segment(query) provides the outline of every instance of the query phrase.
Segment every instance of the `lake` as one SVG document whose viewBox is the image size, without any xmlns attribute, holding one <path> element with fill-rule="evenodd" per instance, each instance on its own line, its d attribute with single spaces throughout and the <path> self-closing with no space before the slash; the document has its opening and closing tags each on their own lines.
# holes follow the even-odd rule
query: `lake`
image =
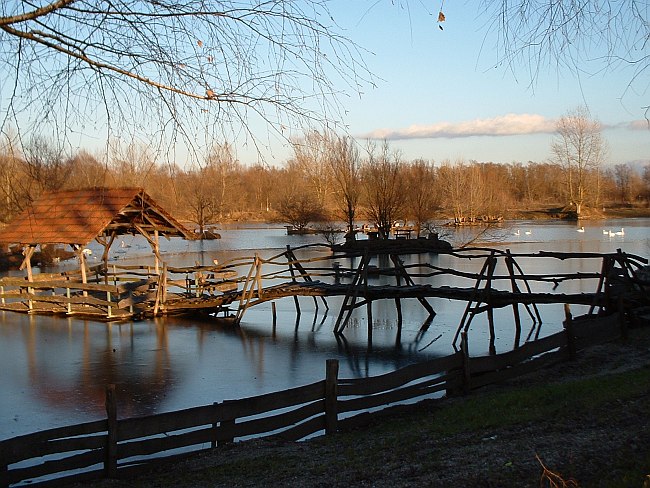
<svg viewBox="0 0 650 488">
<path fill-rule="evenodd" d="M 341 340 L 332 333 L 342 298 L 328 298 L 329 312 L 321 305 L 316 313 L 312 298 L 300 298 L 301 314 L 297 321 L 293 298 L 277 301 L 277 323 L 274 329 L 270 302 L 248 310 L 239 328 L 217 324 L 207 319 L 169 318 L 114 324 L 63 318 L 0 312 L 0 439 L 58 426 L 104 418 L 104 391 L 107 384 L 116 384 L 119 417 L 145 415 L 271 392 L 324 379 L 326 359 L 334 358 L 340 361 L 340 377 L 376 376 L 416 361 L 452 353 L 451 343 L 466 303 L 437 299 L 429 300 L 437 314 L 427 332 L 418 333 L 428 314 L 416 300 L 403 301 L 403 330 L 400 344 L 396 345 L 397 317 L 392 299 L 373 303 L 373 348 L 368 351 L 366 307 L 356 310 Z M 498 229 L 491 246 L 517 253 L 544 251 L 613 253 L 618 249 L 647 258 L 650 253 L 650 218 L 584 222 L 585 232 L 578 232 L 575 223 L 556 221 L 511 222 Z M 283 251 L 288 244 L 293 247 L 323 241 L 320 236 L 288 236 L 282 225 L 222 225 L 221 240 L 194 242 L 160 240 L 163 259 L 171 265 L 183 266 L 254 255 L 268 257 Z M 521 258 L 518 262 L 527 273 L 552 273 L 599 270 L 600 261 L 556 261 L 551 265 Z M 127 264 L 153 263 L 143 239 L 126 237 L 123 248 L 116 244 L 110 260 Z M 542 336 L 559 330 L 563 317 L 562 306 L 545 306 L 540 309 L 545 322 L 537 329 L 524 318 L 524 338 L 530 333 Z M 459 262 L 450 256 L 425 254 L 405 257 L 407 263 L 429 262 L 442 267 L 458 266 L 468 271 L 479 272 L 483 260 Z M 512 347 L 514 329 L 511 309 L 496 310 L 498 353 Z M 487 354 L 488 336 L 484 320 L 475 320 L 470 331 L 470 353 Z M 475 229 L 450 230 L 447 238 L 456 244 L 468 240 Z M 54 272 L 78 266 L 73 260 L 43 271 Z M 603 229 L 617 231 L 624 228 L 624 235 L 603 235 Z M 574 290 L 562 284 L 559 291 L 594 291 L 595 285 L 588 290 Z M 309 256 L 310 251 L 301 251 L 299 257 Z M 454 285 L 453 279 L 443 284 Z M 99 251 L 98 244 L 90 248 Z"/>
</svg>

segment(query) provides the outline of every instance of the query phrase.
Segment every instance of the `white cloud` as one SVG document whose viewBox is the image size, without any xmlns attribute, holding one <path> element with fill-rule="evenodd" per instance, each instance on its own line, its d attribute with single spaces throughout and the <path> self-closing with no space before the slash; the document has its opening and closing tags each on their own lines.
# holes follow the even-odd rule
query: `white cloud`
<svg viewBox="0 0 650 488">
<path fill-rule="evenodd" d="M 363 138 L 395 140 L 437 138 L 459 138 L 477 136 L 506 136 L 528 134 L 555 133 L 555 120 L 546 118 L 540 115 L 532 114 L 508 114 L 491 118 L 452 123 L 445 122 L 429 125 L 414 125 L 401 129 L 377 129 L 361 137 Z"/>
</svg>

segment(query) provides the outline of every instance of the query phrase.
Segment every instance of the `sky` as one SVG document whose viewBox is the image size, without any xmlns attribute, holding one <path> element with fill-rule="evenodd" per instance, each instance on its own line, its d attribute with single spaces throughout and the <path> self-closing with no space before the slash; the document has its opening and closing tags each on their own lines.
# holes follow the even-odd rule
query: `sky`
<svg viewBox="0 0 650 488">
<path fill-rule="evenodd" d="M 374 86 L 365 85 L 358 94 L 342 84 L 334 85 L 343 90 L 337 99 L 344 112 L 341 123 L 363 148 L 367 140 L 388 142 L 392 150 L 399 151 L 404 160 L 425 159 L 437 163 L 456 160 L 504 163 L 548 162 L 557 119 L 580 106 L 586 106 L 595 120 L 601 121 L 608 150 L 606 163 L 612 165 L 630 163 L 640 167 L 650 162 L 650 127 L 644 119 L 646 106 L 650 105 L 650 80 L 643 73 L 630 85 L 635 74 L 633 66 L 604 70 L 598 59 L 581 61 L 579 74 L 567 68 L 548 67 L 531 77 L 524 62 L 511 67 L 501 63 L 494 33 L 487 29 L 489 18 L 478 11 L 477 2 L 461 0 L 326 0 L 339 31 L 363 49 L 363 58 L 374 78 Z M 249 125 L 259 141 L 257 145 L 244 141 L 217 141 L 232 143 L 239 161 L 246 165 L 255 164 L 262 158 L 266 164 L 281 166 L 294 154 L 287 140 L 273 136 L 273 130 L 258 121 Z M 66 134 L 73 148 L 101 152 L 106 150 L 106 120 L 93 113 L 89 124 Z M 179 150 L 172 144 L 172 154 L 164 156 L 182 166 L 191 164 L 192 152 Z M 11 85 L 0 79 L 0 114 L 5 108 Z M 201 110 L 205 127 L 220 114 L 218 110 Z M 132 135 L 111 133 L 110 137 L 132 142 Z M 437 22 L 440 7 L 447 18 L 443 24 Z M 648 46 L 642 46 L 637 54 L 648 56 Z M 152 131 L 165 135 L 165 127 L 153 127 Z M 596 59 L 603 53 L 595 51 L 590 54 Z M 199 141 L 202 147 L 214 141 Z"/>
<path fill-rule="evenodd" d="M 332 15 L 346 35 L 369 52 L 364 58 L 377 80 L 377 86 L 341 99 L 346 111 L 344 121 L 350 134 L 360 142 L 369 139 L 385 140 L 407 160 L 422 158 L 436 162 L 457 160 L 506 163 L 548 161 L 556 120 L 582 104 L 588 108 L 592 117 L 603 124 L 603 135 L 609 148 L 607 164 L 633 163 L 639 165 L 650 162 L 650 131 L 644 119 L 644 106 L 648 106 L 648 79 L 642 79 L 629 89 L 633 73 L 630 69 L 618 69 L 614 72 L 597 72 L 602 64 L 585 62 L 580 75 L 568 69 L 549 68 L 533 78 L 524 63 L 512 69 L 499 64 L 494 35 L 486 34 L 486 18 L 477 12 L 476 2 L 448 1 L 442 6 L 446 19 L 440 30 L 437 18 L 441 1 L 414 2 L 345 0 L 332 2 Z M 278 164 L 291 156 L 290 146 L 284 144 L 272 151 L 270 162 Z M 242 162 L 252 156 L 243 151 L 239 155 Z"/>
</svg>

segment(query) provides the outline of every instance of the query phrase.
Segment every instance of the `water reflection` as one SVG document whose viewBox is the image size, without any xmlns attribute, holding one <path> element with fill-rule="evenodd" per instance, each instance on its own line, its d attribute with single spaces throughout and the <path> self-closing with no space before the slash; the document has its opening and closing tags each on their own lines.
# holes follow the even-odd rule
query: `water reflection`
<svg viewBox="0 0 650 488">
<path fill-rule="evenodd" d="M 141 324 L 135 323 L 121 325 L 92 323 L 71 319 L 48 320 L 38 316 L 27 316 L 27 323 L 20 327 L 25 353 L 16 355 L 23 358 L 31 391 L 45 406 L 62 411 L 79 409 L 99 417 L 104 414 L 105 387 L 114 383 L 120 400 L 120 416 L 146 415 L 156 411 L 161 399 L 169 390 L 174 382 L 168 349 L 168 338 L 166 326 L 158 322 L 148 324 L 147 340 L 152 344 L 144 350 L 138 343 L 143 336 L 142 331 L 136 330 Z M 7 341 L 4 332 L 7 327 L 2 327 L 3 342 Z"/>
</svg>

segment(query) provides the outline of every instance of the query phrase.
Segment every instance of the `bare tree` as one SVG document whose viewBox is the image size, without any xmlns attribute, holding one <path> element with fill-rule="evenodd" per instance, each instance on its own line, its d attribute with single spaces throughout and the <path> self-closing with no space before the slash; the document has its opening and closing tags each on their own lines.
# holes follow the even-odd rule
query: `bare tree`
<svg viewBox="0 0 650 488">
<path fill-rule="evenodd" d="M 384 141 L 379 152 L 373 144 L 369 149 L 368 158 L 363 169 L 363 184 L 368 216 L 376 225 L 382 238 L 387 239 L 393 224 L 398 219 L 402 218 L 405 202 L 403 181 L 400 177 L 400 167 L 401 159 L 399 153 L 395 152 L 391 153 L 388 143 Z"/>
<path fill-rule="evenodd" d="M 630 203 L 632 199 L 632 188 L 631 186 L 633 173 L 633 169 L 627 164 L 617 164 L 614 169 L 614 174 L 616 183 L 620 198 L 622 203 Z"/>
<path fill-rule="evenodd" d="M 600 123 L 590 118 L 587 108 L 579 107 L 560 118 L 557 124 L 557 136 L 551 147 L 556 162 L 563 167 L 565 175 L 568 202 L 575 206 L 576 217 L 580 217 L 587 198 L 591 190 L 588 185 L 591 170 L 597 170 L 603 162 L 605 151 L 605 142 L 602 136 Z"/>
<path fill-rule="evenodd" d="M 433 217 L 436 209 L 440 202 L 440 196 L 435 190 L 436 175 L 433 163 L 420 159 L 418 159 L 411 164 L 406 173 L 406 179 L 408 206 L 408 217 L 414 221 L 416 232 L 416 236 L 419 237 L 422 229 Z"/>
<path fill-rule="evenodd" d="M 288 138 L 283 128 L 293 128 L 314 120 L 333 119 L 339 108 L 336 94 L 349 89 L 357 90 L 371 80 L 360 49 L 341 33 L 332 18 L 326 0 L 297 1 L 283 0 L 244 2 L 229 0 L 210 2 L 203 0 L 43 0 L 35 2 L 4 0 L 0 5 L 0 76 L 10 98 L 8 106 L 3 104 L 2 127 L 11 122 L 21 130 L 49 128 L 58 135 L 68 133 L 64 129 L 73 127 L 81 132 L 128 133 L 170 143 L 180 138 L 193 147 L 203 136 L 252 134 L 249 117 L 261 118 L 269 128 Z"/>
<path fill-rule="evenodd" d="M 290 164 L 303 175 L 304 180 L 308 183 L 308 190 L 319 204 L 323 205 L 332 190 L 332 171 L 329 162 L 328 154 L 330 150 L 330 141 L 332 136 L 315 131 L 311 131 L 303 138 L 293 143 L 294 157 Z"/>
<path fill-rule="evenodd" d="M 199 168 L 187 173 L 183 176 L 184 186 L 186 190 L 183 194 L 189 213 L 189 220 L 197 224 L 199 236 L 203 236 L 207 225 L 211 223 L 218 213 L 218 207 L 214 190 L 213 181 L 209 177 L 209 170 L 205 168 Z"/>
<path fill-rule="evenodd" d="M 206 165 L 202 175 L 210 180 L 210 186 L 213 193 L 212 197 L 218 217 L 222 219 L 228 211 L 228 205 L 234 201 L 233 196 L 230 191 L 239 167 L 239 163 L 236 158 L 232 146 L 228 144 L 212 145 L 208 155 Z"/>
<path fill-rule="evenodd" d="M 578 73 L 585 72 L 585 63 L 593 63 L 594 69 L 617 71 L 627 68 L 631 70 L 628 86 L 620 89 L 625 90 L 636 85 L 644 92 L 647 88 L 647 72 L 650 67 L 650 55 L 647 48 L 650 37 L 650 24 L 648 20 L 648 5 L 646 1 L 634 0 L 622 0 L 615 2 L 604 0 L 587 0 L 567 2 L 559 1 L 529 0 L 493 2 L 482 0 L 483 12 L 491 22 L 490 27 L 497 37 L 497 47 L 502 56 L 501 61 L 512 68 L 522 63 L 530 67 L 531 76 L 534 80 L 540 72 L 550 67 L 568 67 Z"/>
<path fill-rule="evenodd" d="M 353 140 L 347 137 L 335 137 L 330 139 L 328 158 L 329 163 L 335 183 L 337 196 L 336 200 L 337 205 L 347 224 L 348 230 L 347 236 L 351 239 L 355 239 L 354 228 L 354 223 L 362 191 L 360 174 L 361 168 L 361 164 L 358 151 Z"/>
<path fill-rule="evenodd" d="M 314 201 L 309 195 L 302 193 L 287 194 L 280 202 L 278 213 L 282 221 L 288 223 L 296 230 L 301 231 L 305 229 L 311 222 L 320 222 L 328 219 L 321 205 Z"/>
<path fill-rule="evenodd" d="M 63 188 L 69 176 L 72 167 L 71 163 L 71 159 L 66 156 L 62 149 L 50 141 L 42 137 L 36 136 L 30 142 L 24 146 L 23 150 L 27 173 L 29 178 L 33 184 L 29 193 L 32 200 L 36 199 L 43 191 L 55 191 Z"/>
</svg>

